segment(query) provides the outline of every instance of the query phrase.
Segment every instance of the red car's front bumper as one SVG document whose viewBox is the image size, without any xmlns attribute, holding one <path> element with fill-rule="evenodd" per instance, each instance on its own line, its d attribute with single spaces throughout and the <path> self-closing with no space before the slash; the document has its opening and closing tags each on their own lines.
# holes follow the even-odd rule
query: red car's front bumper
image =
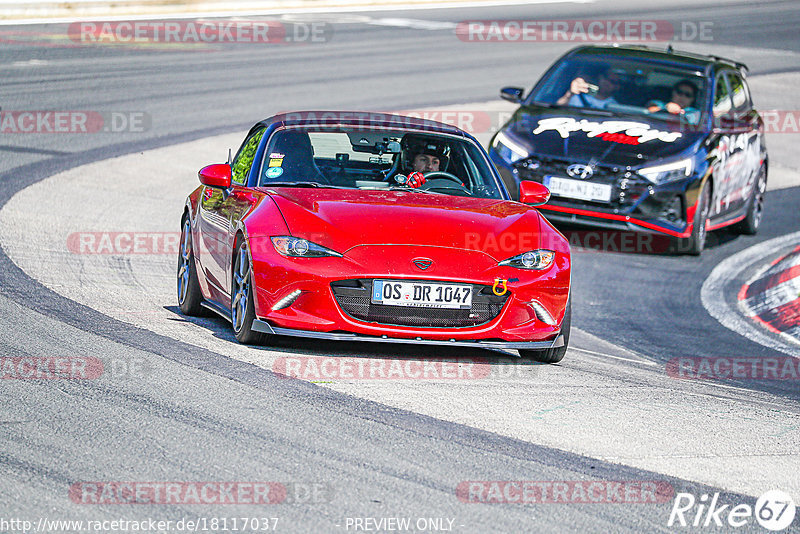
<svg viewBox="0 0 800 534">
<path fill-rule="evenodd" d="M 569 255 L 558 253 L 552 266 L 542 271 L 534 271 L 499 265 L 496 260 L 484 252 L 427 246 L 383 245 L 356 246 L 341 257 L 309 258 L 288 258 L 277 253 L 266 238 L 255 238 L 251 244 L 256 295 L 255 299 L 257 320 L 253 329 L 271 333 L 333 339 L 354 339 L 462 344 L 474 345 L 479 340 L 482 346 L 510 348 L 548 348 L 564 344 L 558 337 L 569 295 L 570 272 Z M 508 296 L 498 315 L 481 324 L 463 327 L 442 326 L 432 327 L 404 326 L 360 320 L 345 312 L 334 294 L 331 283 L 357 279 L 425 280 L 464 283 L 491 287 L 497 279 L 507 280 Z M 274 309 L 277 302 L 299 289 L 302 293 L 291 305 L 282 309 Z M 552 317 L 554 324 L 547 324 L 538 317 L 531 301 L 535 301 Z M 432 260 L 431 268 L 423 271 L 413 265 L 412 259 L 420 257 Z"/>
</svg>

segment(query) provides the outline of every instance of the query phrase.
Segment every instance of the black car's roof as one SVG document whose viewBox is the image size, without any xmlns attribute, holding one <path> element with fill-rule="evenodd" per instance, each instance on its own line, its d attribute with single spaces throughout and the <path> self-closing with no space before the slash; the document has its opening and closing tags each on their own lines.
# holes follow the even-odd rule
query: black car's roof
<svg viewBox="0 0 800 534">
<path fill-rule="evenodd" d="M 586 55 L 599 54 L 626 57 L 633 57 L 662 62 L 667 62 L 684 66 L 705 69 L 711 65 L 720 64 L 739 69 L 747 69 L 745 64 L 725 58 L 669 49 L 657 49 L 641 45 L 611 45 L 605 46 L 587 45 L 575 48 L 568 52 L 568 56 L 575 54 Z"/>
<path fill-rule="evenodd" d="M 379 112 L 355 111 L 339 111 L 297 111 L 278 114 L 260 121 L 259 125 L 269 126 L 276 123 L 280 123 L 284 126 L 332 126 L 339 125 L 347 127 L 382 128 L 396 130 L 422 130 L 459 136 L 464 137 L 464 132 L 456 127 L 432 120 Z"/>
</svg>

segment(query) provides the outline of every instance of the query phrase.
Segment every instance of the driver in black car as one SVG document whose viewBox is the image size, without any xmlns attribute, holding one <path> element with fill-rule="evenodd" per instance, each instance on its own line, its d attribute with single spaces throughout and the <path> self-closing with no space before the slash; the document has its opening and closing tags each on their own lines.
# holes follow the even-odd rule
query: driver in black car
<svg viewBox="0 0 800 534">
<path fill-rule="evenodd" d="M 438 140 L 407 138 L 403 143 L 403 161 L 407 175 L 405 183 L 401 184 L 413 188 L 417 188 L 424 184 L 426 180 L 425 173 L 446 171 L 449 160 L 450 147 Z"/>
</svg>

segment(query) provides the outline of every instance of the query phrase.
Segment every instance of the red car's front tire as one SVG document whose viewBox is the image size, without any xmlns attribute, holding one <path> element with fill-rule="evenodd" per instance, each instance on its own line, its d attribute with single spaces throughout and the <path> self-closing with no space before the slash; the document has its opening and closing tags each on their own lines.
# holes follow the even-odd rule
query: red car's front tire
<svg viewBox="0 0 800 534">
<path fill-rule="evenodd" d="M 267 335 L 252 330 L 252 325 L 255 318 L 255 307 L 253 294 L 255 290 L 252 280 L 252 264 L 245 239 L 239 239 L 232 271 L 231 306 L 231 320 L 236 338 L 241 344 L 259 344 L 265 341 Z"/>
</svg>

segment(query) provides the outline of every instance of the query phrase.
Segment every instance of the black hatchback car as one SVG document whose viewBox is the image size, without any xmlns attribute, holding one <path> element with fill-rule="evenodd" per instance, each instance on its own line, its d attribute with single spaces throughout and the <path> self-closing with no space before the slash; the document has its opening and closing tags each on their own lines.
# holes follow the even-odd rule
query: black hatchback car
<svg viewBox="0 0 800 534">
<path fill-rule="evenodd" d="M 742 233 L 755 234 L 761 221 L 768 166 L 763 121 L 754 108 L 746 79 L 746 65 L 723 58 L 635 46 L 582 46 L 568 52 L 549 69 L 526 97 L 522 88 L 502 88 L 501 97 L 521 105 L 491 141 L 489 154 L 511 193 L 518 192 L 521 180 L 542 182 L 551 190 L 552 200 L 540 208 L 550 221 L 636 231 L 655 232 L 676 238 L 683 251 L 698 255 L 704 248 L 707 231 L 733 225 Z"/>
</svg>

